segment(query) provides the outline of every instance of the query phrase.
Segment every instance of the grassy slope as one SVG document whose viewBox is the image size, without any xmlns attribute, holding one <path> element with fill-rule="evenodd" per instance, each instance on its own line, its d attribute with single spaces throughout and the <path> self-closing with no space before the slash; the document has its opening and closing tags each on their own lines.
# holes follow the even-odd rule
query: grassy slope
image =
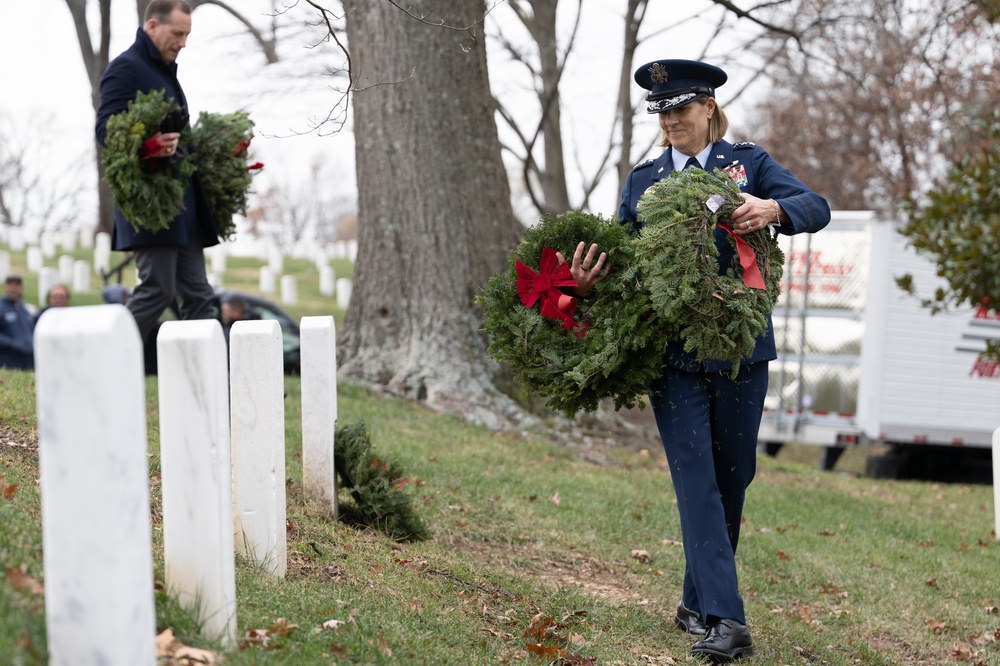
<svg viewBox="0 0 1000 666">
<path fill-rule="evenodd" d="M 397 458 L 415 481 L 415 500 L 435 533 L 432 541 L 404 545 L 332 521 L 327 511 L 303 497 L 299 484 L 298 380 L 288 377 L 287 438 L 290 531 L 288 576 L 275 581 L 244 562 L 238 564 L 239 631 L 274 628 L 280 617 L 299 628 L 273 636 L 267 650 L 257 646 L 226 655 L 230 664 L 416 663 L 439 664 L 550 663 L 529 651 L 531 619 L 538 613 L 555 619 L 554 635 L 569 641 L 566 652 L 601 664 L 690 663 L 688 639 L 669 627 L 683 572 L 677 517 L 661 453 L 647 455 L 626 446 L 606 450 L 608 465 L 595 465 L 542 437 L 493 434 L 396 399 L 385 399 L 352 385 L 341 386 L 341 420 L 368 422 L 377 449 Z M 1000 547 L 992 540 L 992 488 L 872 481 L 815 471 L 797 463 L 762 458 L 757 479 L 751 489 L 739 558 L 742 587 L 759 652 L 753 663 L 897 664 L 996 664 L 999 596 Z M 0 474 L 18 487 L 9 500 L 0 500 L 0 563 L 5 571 L 25 564 L 30 575 L 43 579 L 30 374 L 0 371 L 0 411 L 4 432 L 0 448 Z M 0 592 L 0 663 L 44 663 L 44 617 L 42 597 L 15 590 L 9 579 Z M 157 598 L 160 629 L 170 626 L 183 642 L 202 645 L 190 620 L 162 594 Z M 162 580 L 158 489 L 154 482 L 154 553 Z M 339 630 L 321 629 L 328 619 L 347 623 Z M 632 550 L 646 550 L 648 561 L 633 558 Z"/>
</svg>

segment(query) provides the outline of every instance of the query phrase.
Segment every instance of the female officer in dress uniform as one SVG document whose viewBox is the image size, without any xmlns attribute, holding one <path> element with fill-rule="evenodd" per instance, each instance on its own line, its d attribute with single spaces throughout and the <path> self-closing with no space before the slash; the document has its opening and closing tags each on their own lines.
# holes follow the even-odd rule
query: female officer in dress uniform
<svg viewBox="0 0 1000 666">
<path fill-rule="evenodd" d="M 746 489 L 755 474 L 757 437 L 767 389 L 768 362 L 777 356 L 771 320 L 766 333 L 758 337 L 753 353 L 743 359 L 737 379 L 730 378 L 730 363 L 719 360 L 697 361 L 694 353 L 685 353 L 681 342 L 672 341 L 667 346 L 663 375 L 651 387 L 650 398 L 671 471 L 679 511 L 686 562 L 682 599 L 675 616 L 676 626 L 698 638 L 691 651 L 722 662 L 754 654 L 737 580 L 735 559 Z M 687 168 L 724 169 L 739 184 L 744 202 L 729 218 L 736 234 L 742 235 L 771 226 L 782 235 L 817 231 L 829 224 L 830 210 L 828 204 L 754 143 L 732 143 L 722 140 L 729 123 L 715 98 L 715 89 L 727 80 L 726 72 L 709 64 L 685 60 L 660 60 L 643 65 L 634 74 L 635 81 L 647 91 L 647 112 L 658 114 L 663 154 L 636 166 L 625 180 L 619 212 L 620 221 L 641 233 L 635 205 L 646 189 L 675 170 Z M 571 271 L 583 295 L 600 279 L 605 257 L 593 244 L 585 255 L 582 242 L 573 257 Z M 715 230 L 721 274 L 736 255 L 724 230 Z"/>
</svg>

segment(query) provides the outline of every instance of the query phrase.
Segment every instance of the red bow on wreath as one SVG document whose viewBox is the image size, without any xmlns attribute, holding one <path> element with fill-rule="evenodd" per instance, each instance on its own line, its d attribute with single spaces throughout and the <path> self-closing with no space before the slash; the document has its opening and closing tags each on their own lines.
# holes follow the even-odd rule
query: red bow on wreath
<svg viewBox="0 0 1000 666">
<path fill-rule="evenodd" d="M 564 294 L 558 287 L 576 287 L 577 283 L 571 276 L 568 263 L 558 264 L 557 251 L 543 247 L 538 272 L 519 261 L 515 263 L 517 277 L 516 286 L 522 304 L 529 308 L 533 307 L 535 303 L 541 300 L 541 316 L 560 320 L 567 331 L 578 327 L 577 337 L 582 337 L 586 331 L 586 327 L 572 318 L 577 302 L 576 298 Z"/>
<path fill-rule="evenodd" d="M 737 251 L 740 262 L 744 270 L 743 277 L 744 284 L 748 287 L 758 289 L 766 289 L 766 285 L 758 267 L 755 253 L 748 243 L 734 233 L 729 223 L 719 221 L 718 225 L 722 228 L 734 238 Z"/>
</svg>

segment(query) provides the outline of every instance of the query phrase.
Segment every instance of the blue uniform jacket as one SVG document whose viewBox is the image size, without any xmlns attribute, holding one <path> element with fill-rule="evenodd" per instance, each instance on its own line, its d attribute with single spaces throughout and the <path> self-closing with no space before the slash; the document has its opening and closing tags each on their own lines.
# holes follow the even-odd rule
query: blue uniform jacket
<svg viewBox="0 0 1000 666">
<path fill-rule="evenodd" d="M 746 178 L 737 181 L 742 191 L 760 198 L 777 200 L 783 210 L 785 222 L 776 228 L 779 233 L 790 235 L 821 230 L 829 223 L 831 215 L 828 203 L 791 174 L 788 170 L 768 155 L 764 149 L 749 142 L 732 143 L 720 141 L 713 145 L 709 158 L 704 167 L 708 171 L 729 166 L 744 167 Z M 626 178 L 619 213 L 620 222 L 631 226 L 633 233 L 641 231 L 643 224 L 637 217 L 636 206 L 641 195 L 655 182 L 670 175 L 673 170 L 672 148 L 668 147 L 658 158 L 638 164 Z M 772 324 L 769 315 L 767 332 L 758 337 L 753 353 L 741 361 L 746 364 L 775 359 L 777 355 Z M 694 353 L 685 353 L 680 341 L 669 342 L 665 355 L 665 364 L 687 371 L 699 370 L 699 366 Z M 715 236 L 719 252 L 720 274 L 727 269 L 736 253 L 723 229 L 716 229 Z M 721 371 L 730 369 L 729 362 L 718 360 L 706 360 L 703 368 L 707 371 Z"/>
<path fill-rule="evenodd" d="M 16 302 L 4 297 L 0 297 L 0 367 L 15 369 L 33 369 L 33 335 L 35 319 L 21 302 Z"/>
<path fill-rule="evenodd" d="M 100 81 L 100 104 L 97 115 L 96 136 L 101 145 L 105 144 L 107 122 L 110 117 L 125 110 L 138 93 L 146 93 L 156 90 L 164 90 L 166 99 L 175 99 L 187 114 L 187 103 L 178 79 L 176 63 L 166 65 L 155 45 L 140 26 L 132 46 L 113 60 L 106 69 Z M 218 235 L 201 186 L 199 174 L 195 173 L 184 195 L 184 208 L 167 229 L 154 233 L 146 230 L 136 231 L 120 211 L 115 209 L 112 249 L 122 251 L 145 246 L 171 246 L 194 245 L 206 247 L 218 244 Z"/>
</svg>

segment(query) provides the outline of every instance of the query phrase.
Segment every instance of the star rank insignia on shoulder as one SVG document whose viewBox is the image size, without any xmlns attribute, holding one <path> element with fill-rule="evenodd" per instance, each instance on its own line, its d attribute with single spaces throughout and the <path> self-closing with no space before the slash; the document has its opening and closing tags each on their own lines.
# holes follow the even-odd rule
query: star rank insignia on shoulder
<svg viewBox="0 0 1000 666">
<path fill-rule="evenodd" d="M 653 159 L 648 159 L 635 165 L 631 170 L 633 171 L 652 165 L 654 161 Z"/>
<path fill-rule="evenodd" d="M 734 149 L 746 149 L 755 147 L 756 145 L 755 143 L 748 141 L 739 141 L 741 142 L 734 143 L 733 146 Z"/>
</svg>

